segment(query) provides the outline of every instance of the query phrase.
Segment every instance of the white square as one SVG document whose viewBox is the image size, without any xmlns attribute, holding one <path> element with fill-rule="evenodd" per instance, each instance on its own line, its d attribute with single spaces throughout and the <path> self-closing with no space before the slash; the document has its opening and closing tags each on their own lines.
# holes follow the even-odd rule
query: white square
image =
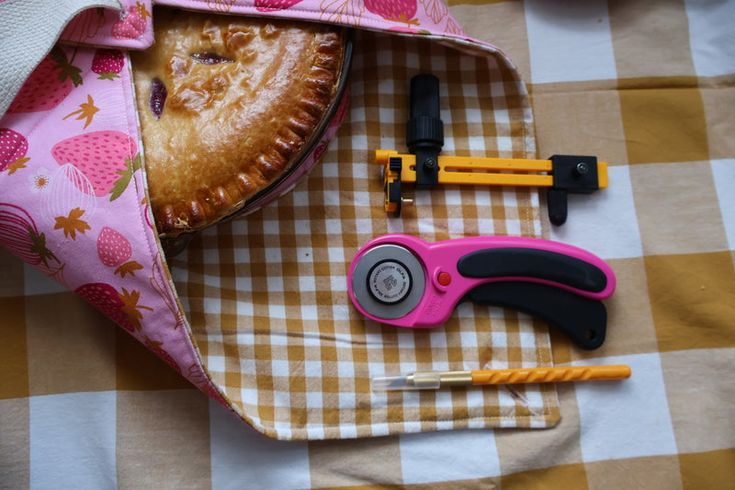
<svg viewBox="0 0 735 490">
<path fill-rule="evenodd" d="M 282 258 L 281 253 L 281 249 L 278 247 L 266 247 L 264 251 L 266 263 L 276 264 L 281 262 Z"/>
<path fill-rule="evenodd" d="M 531 78 L 534 83 L 595 80 L 616 78 L 616 70 L 608 12 L 607 2 L 603 0 L 590 0 L 582 2 L 566 0 L 529 0 L 524 3 L 530 54 Z"/>
<path fill-rule="evenodd" d="M 333 263 L 337 263 L 344 262 L 345 259 L 344 254 L 344 249 L 341 247 L 328 247 L 328 255 L 329 261 Z M 330 238 L 330 242 L 334 243 L 335 242 L 341 239 L 341 237 L 334 236 Z"/>
<path fill-rule="evenodd" d="M 263 234 L 269 235 L 273 235 L 278 234 L 279 230 L 279 223 L 277 220 L 273 220 L 267 219 L 269 220 L 264 220 L 263 225 Z"/>
<path fill-rule="evenodd" d="M 267 284 L 267 288 L 269 292 L 280 292 L 284 291 L 284 287 L 283 278 L 280 276 L 268 276 L 266 279 Z"/>
<path fill-rule="evenodd" d="M 310 304 L 301 304 L 301 316 L 302 320 L 309 320 L 314 321 L 318 320 L 318 310 L 316 305 Z"/>
<path fill-rule="evenodd" d="M 237 315 L 242 316 L 253 316 L 253 304 L 248 301 L 237 300 L 236 307 Z"/>
<path fill-rule="evenodd" d="M 221 276 L 218 274 L 208 274 L 204 273 L 202 277 L 204 284 L 208 286 L 212 286 L 218 288 L 220 287 L 220 282 Z"/>
<path fill-rule="evenodd" d="M 578 383 L 575 388 L 579 411 L 581 434 L 581 446 L 583 461 L 588 462 L 602 460 L 676 454 L 677 448 L 669 410 L 659 354 L 654 353 L 575 361 L 573 365 L 626 364 L 632 368 L 632 376 L 628 379 L 620 381 L 592 382 Z"/>
<path fill-rule="evenodd" d="M 286 314 L 285 305 L 279 304 L 268 304 L 269 317 L 272 319 L 286 319 Z"/>
<path fill-rule="evenodd" d="M 236 287 L 238 291 L 251 292 L 252 290 L 252 278 L 249 276 L 238 275 L 235 279 Z"/>
<path fill-rule="evenodd" d="M 642 256 L 642 247 L 628 165 L 608 167 L 610 186 L 587 195 L 569 195 L 568 206 L 568 220 L 563 226 L 551 226 L 551 238 L 583 248 L 605 259 L 637 257 Z"/>
<path fill-rule="evenodd" d="M 37 269 L 27 264 L 23 263 L 24 275 L 24 291 L 26 296 L 35 295 L 50 294 L 67 292 L 66 288 L 57 282 L 45 275 Z"/>
<path fill-rule="evenodd" d="M 469 149 L 476 151 L 485 151 L 485 140 L 483 136 L 471 136 L 468 138 L 469 142 Z"/>
<path fill-rule="evenodd" d="M 246 264 L 250 262 L 250 249 L 247 247 L 234 247 L 234 259 L 237 264 Z M 238 234 L 233 232 L 233 236 L 237 237 L 238 236 L 244 236 L 244 234 Z"/>
<path fill-rule="evenodd" d="M 686 0 L 686 6 L 692 55 L 696 73 L 700 76 L 716 76 L 730 74 L 735 72 L 735 38 L 733 34 L 733 20 L 735 20 L 735 2 L 718 0 Z"/>
<path fill-rule="evenodd" d="M 732 189 L 732 186 L 735 181 L 735 160 L 730 159 L 728 160 L 715 160 L 711 162 L 713 177 L 717 193 L 721 213 L 730 250 L 735 250 L 735 193 Z"/>
<path fill-rule="evenodd" d="M 507 136 L 498 136 L 496 142 L 497 140 L 497 147 L 499 152 L 512 152 L 513 148 L 513 141 L 511 137 Z"/>
<path fill-rule="evenodd" d="M 483 120 L 483 113 L 481 109 L 473 108 L 467 108 L 466 113 L 467 123 L 476 123 L 480 124 Z M 466 95 L 467 90 L 465 90 Z"/>
<path fill-rule="evenodd" d="M 384 124 L 393 123 L 395 118 L 395 109 L 387 107 L 380 107 L 378 111 L 379 113 L 379 118 L 380 122 Z"/>
<path fill-rule="evenodd" d="M 36 396 L 30 398 L 30 488 L 115 488 L 116 482 L 116 393 L 112 391 L 85 393 L 70 393 L 58 395 Z"/>
<path fill-rule="evenodd" d="M 400 436 L 400 448 L 403 483 L 408 484 L 426 483 L 489 477 L 500 475 L 500 465 L 493 431 L 463 430 L 417 434 L 407 434 Z"/>
<path fill-rule="evenodd" d="M 315 280 L 314 276 L 308 275 L 301 275 L 298 277 L 299 285 L 299 290 L 303 292 L 310 292 L 316 290 Z"/>
<path fill-rule="evenodd" d="M 271 440 L 248 427 L 215 402 L 210 401 L 211 477 L 213 490 L 228 489 L 267 489 L 278 488 L 301 489 L 310 487 L 310 479 L 308 449 L 306 442 L 287 442 Z"/>
<path fill-rule="evenodd" d="M 338 166 L 336 162 L 330 162 L 326 160 L 322 160 L 321 169 L 323 177 L 333 178 L 338 176 Z"/>
<path fill-rule="evenodd" d="M 351 143 L 352 141 L 351 150 L 368 150 L 368 143 L 367 134 L 358 134 L 352 136 Z M 350 121 L 354 124 L 354 119 Z"/>
<path fill-rule="evenodd" d="M 212 371 L 221 372 L 225 371 L 225 356 L 207 356 L 206 360 L 207 368 Z"/>
</svg>

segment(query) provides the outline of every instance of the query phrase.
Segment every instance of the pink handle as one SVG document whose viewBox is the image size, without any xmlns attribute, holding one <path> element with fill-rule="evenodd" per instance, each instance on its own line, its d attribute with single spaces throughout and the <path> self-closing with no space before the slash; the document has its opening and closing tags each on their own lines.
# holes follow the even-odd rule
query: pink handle
<svg viewBox="0 0 735 490">
<path fill-rule="evenodd" d="M 592 299 L 605 299 L 613 293 L 616 283 L 615 275 L 610 267 L 598 257 L 580 248 L 557 242 L 540 239 L 517 237 L 473 237 L 430 243 L 415 237 L 399 234 L 391 234 L 379 237 L 371 241 L 358 252 L 351 265 L 348 278 L 348 292 L 354 305 L 364 316 L 379 322 L 404 327 L 430 327 L 442 324 L 448 319 L 457 304 L 470 290 L 484 283 L 507 281 L 518 281 L 539 283 L 566 290 L 578 295 Z M 421 299 L 416 307 L 404 316 L 393 319 L 379 318 L 367 312 L 358 302 L 352 287 L 352 277 L 357 263 L 364 254 L 376 246 L 385 244 L 395 244 L 406 248 L 414 254 L 424 267 L 425 290 Z M 457 268 L 460 259 L 474 252 L 501 248 L 530 249 L 559 254 L 583 261 L 599 269 L 604 274 L 606 281 L 604 289 L 597 291 L 580 289 L 555 281 L 531 277 L 510 276 L 498 277 L 465 277 Z"/>
</svg>

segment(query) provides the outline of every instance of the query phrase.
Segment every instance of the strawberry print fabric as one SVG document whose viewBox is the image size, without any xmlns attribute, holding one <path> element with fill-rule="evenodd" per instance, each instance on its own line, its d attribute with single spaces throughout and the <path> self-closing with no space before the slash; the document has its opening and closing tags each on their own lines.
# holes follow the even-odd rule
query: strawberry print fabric
<svg viewBox="0 0 735 490">
<path fill-rule="evenodd" d="M 227 13 L 242 13 L 318 21 L 413 34 L 442 34 L 463 35 L 464 31 L 442 0 L 158 0 L 156 4 L 184 7 L 199 10 L 208 10 Z"/>
<path fill-rule="evenodd" d="M 129 60 L 124 52 L 112 49 L 74 48 L 56 46 L 32 74 L 0 123 L 0 243 L 17 256 L 77 293 L 143 343 L 201 388 L 217 397 L 216 391 L 209 383 L 185 331 L 184 323 L 158 244 L 146 198 L 144 177 L 141 168 L 141 148 L 134 109 Z"/>
<path fill-rule="evenodd" d="M 234 407 L 221 386 L 215 385 L 204 367 L 176 293 L 153 226 L 145 190 L 145 181 L 129 59 L 124 49 L 143 49 L 152 43 L 152 8 L 150 0 L 123 0 L 123 11 L 117 14 L 93 9 L 82 13 L 62 32 L 61 41 L 72 45 L 56 46 L 29 78 L 0 124 L 0 245 L 86 299 L 208 395 L 234 411 Z M 526 94 L 511 62 L 494 47 L 466 37 L 441 0 L 163 0 L 157 3 L 213 12 L 309 20 L 421 36 L 482 57 L 494 57 L 508 69 L 509 79 L 522 98 Z M 335 133 L 345 109 L 345 102 L 303 168 L 311 169 Z M 296 183 L 292 178 L 276 194 L 286 192 Z M 245 422 L 253 421 L 247 413 L 236 412 Z"/>
<path fill-rule="evenodd" d="M 153 40 L 152 25 L 152 0 L 119 0 L 122 8 L 120 12 L 102 8 L 91 8 L 78 15 L 63 31 L 60 38 L 61 42 L 88 45 L 123 47 L 131 49 L 144 49 L 152 44 Z"/>
</svg>

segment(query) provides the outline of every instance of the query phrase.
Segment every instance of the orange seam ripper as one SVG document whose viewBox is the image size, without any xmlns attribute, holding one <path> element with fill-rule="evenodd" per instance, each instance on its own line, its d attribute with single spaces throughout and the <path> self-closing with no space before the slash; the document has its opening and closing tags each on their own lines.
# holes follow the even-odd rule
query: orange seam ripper
<svg viewBox="0 0 735 490">
<path fill-rule="evenodd" d="M 603 365 L 596 366 L 550 367 L 518 368 L 491 370 L 475 370 L 432 372 L 417 372 L 405 375 L 374 378 L 371 383 L 373 391 L 434 390 L 447 387 L 462 386 L 543 383 L 583 381 L 619 380 L 629 378 L 632 370 L 626 365 Z"/>
</svg>

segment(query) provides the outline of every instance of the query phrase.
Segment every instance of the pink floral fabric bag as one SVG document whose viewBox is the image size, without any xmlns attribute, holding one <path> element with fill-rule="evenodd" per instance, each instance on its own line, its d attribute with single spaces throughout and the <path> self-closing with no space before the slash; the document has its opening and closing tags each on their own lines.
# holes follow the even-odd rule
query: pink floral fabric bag
<svg viewBox="0 0 735 490">
<path fill-rule="evenodd" d="M 214 382 L 193 338 L 155 229 L 147 196 L 142 144 L 136 110 L 128 49 L 144 49 L 154 42 L 152 33 L 153 7 L 150 0 L 122 0 L 120 11 L 97 6 L 83 11 L 59 33 L 59 40 L 28 77 L 0 120 L 0 243 L 16 256 L 69 288 L 100 310 L 204 392 L 266 434 L 280 438 L 341 437 L 332 435 L 286 432 L 264 427 L 232 400 L 226 388 Z M 432 40 L 480 57 L 494 57 L 510 73 L 516 73 L 512 63 L 496 48 L 466 36 L 441 0 L 178 0 L 158 0 L 159 5 L 240 15 L 295 19 L 336 24 Z M 314 164 L 338 129 L 347 99 L 301 170 L 284 182 L 274 196 L 290 189 Z M 513 82 L 524 90 L 517 77 Z"/>
</svg>

